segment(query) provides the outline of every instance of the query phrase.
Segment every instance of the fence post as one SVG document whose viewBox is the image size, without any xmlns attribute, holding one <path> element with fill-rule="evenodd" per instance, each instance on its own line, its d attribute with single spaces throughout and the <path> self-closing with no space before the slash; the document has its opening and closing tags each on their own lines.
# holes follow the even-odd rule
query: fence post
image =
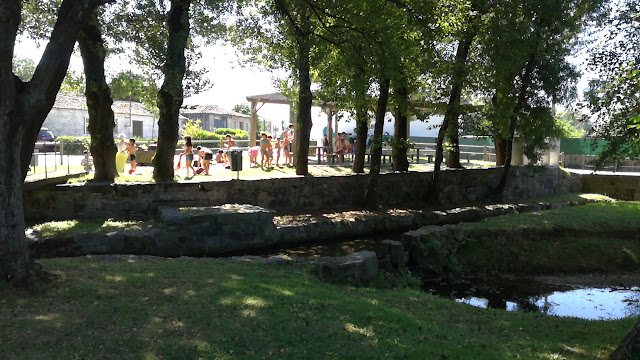
<svg viewBox="0 0 640 360">
<path fill-rule="evenodd" d="M 59 141 L 60 150 L 59 155 L 60 153 L 60 165 L 63 166 L 63 157 L 64 153 L 63 148 L 63 142 L 61 141 Z"/>
<path fill-rule="evenodd" d="M 488 146 L 484 145 L 483 150 L 483 161 L 488 161 L 487 158 L 487 147 Z"/>
</svg>

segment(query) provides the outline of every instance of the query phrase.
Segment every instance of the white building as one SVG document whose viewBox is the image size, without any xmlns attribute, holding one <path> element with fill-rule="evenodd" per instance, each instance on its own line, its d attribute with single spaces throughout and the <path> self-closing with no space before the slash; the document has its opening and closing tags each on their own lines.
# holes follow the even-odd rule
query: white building
<svg viewBox="0 0 640 360">
<path fill-rule="evenodd" d="M 45 120 L 42 126 L 51 130 L 55 136 L 67 136 L 84 137 L 89 136 L 88 128 L 89 116 L 85 97 L 81 96 L 74 96 L 58 94 L 56 100 L 52 109 Z M 124 101 L 115 101 L 112 106 L 115 123 L 114 134 L 124 134 L 127 138 L 150 139 L 156 138 L 158 133 L 157 129 L 156 120 L 151 113 L 147 111 L 141 103 Z"/>
</svg>

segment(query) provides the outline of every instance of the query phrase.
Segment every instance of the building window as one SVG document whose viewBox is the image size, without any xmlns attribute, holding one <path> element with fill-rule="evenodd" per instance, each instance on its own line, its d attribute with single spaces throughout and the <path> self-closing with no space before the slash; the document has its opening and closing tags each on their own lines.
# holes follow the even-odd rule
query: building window
<svg viewBox="0 0 640 360">
<path fill-rule="evenodd" d="M 227 128 L 227 120 L 217 119 L 215 121 L 214 119 L 214 124 L 215 128 Z"/>
<path fill-rule="evenodd" d="M 89 118 L 85 117 L 84 120 L 84 135 L 89 134 Z"/>
<path fill-rule="evenodd" d="M 136 138 L 143 138 L 143 121 L 132 121 L 133 127 L 133 137 Z"/>
</svg>

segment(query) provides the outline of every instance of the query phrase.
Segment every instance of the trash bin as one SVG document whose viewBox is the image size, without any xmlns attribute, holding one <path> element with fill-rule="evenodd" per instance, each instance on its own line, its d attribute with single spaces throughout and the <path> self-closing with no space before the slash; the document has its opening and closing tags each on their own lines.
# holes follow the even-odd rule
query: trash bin
<svg viewBox="0 0 640 360">
<path fill-rule="evenodd" d="M 117 153 L 116 156 L 116 168 L 118 173 L 120 173 L 124 172 L 125 167 L 128 156 L 127 154 L 119 153 Z"/>
<path fill-rule="evenodd" d="M 230 159 L 230 163 L 231 171 L 241 171 L 242 169 L 242 151 L 240 150 L 230 150 L 229 153 Z"/>
</svg>

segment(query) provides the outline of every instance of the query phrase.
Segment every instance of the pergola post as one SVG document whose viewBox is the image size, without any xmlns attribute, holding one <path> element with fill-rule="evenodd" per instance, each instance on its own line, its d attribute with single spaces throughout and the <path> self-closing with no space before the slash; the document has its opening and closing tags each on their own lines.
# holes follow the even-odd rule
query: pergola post
<svg viewBox="0 0 640 360">
<path fill-rule="evenodd" d="M 292 104 L 289 104 L 290 109 L 289 114 L 289 122 L 290 124 L 294 124 L 294 145 L 291 149 L 292 153 L 293 164 L 295 167 L 296 163 L 296 154 L 298 149 L 299 141 L 299 127 L 297 123 L 297 118 L 295 113 Z"/>
<path fill-rule="evenodd" d="M 333 147 L 333 135 L 332 124 L 333 110 L 329 108 L 327 108 L 327 136 L 329 144 L 329 148 L 328 152 L 332 153 L 334 152 Z"/>
<path fill-rule="evenodd" d="M 255 101 L 251 101 L 251 117 L 250 124 L 249 141 L 250 139 L 249 147 L 251 147 L 256 146 L 257 142 L 256 136 L 257 130 L 257 120 L 258 122 L 257 113 L 257 102 Z"/>
</svg>

